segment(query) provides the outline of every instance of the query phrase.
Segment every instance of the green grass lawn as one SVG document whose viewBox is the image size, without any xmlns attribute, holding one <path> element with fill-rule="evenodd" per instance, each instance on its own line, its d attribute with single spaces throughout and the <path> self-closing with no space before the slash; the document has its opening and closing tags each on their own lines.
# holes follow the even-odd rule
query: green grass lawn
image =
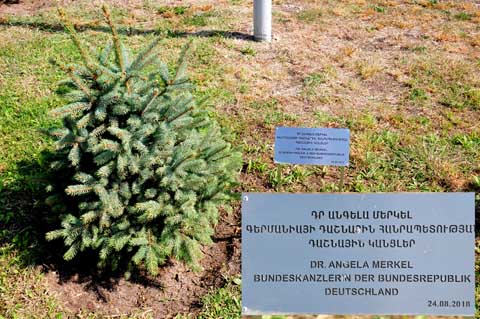
<svg viewBox="0 0 480 319">
<path fill-rule="evenodd" d="M 252 42 L 248 37 L 251 27 L 251 2 L 244 0 L 234 0 L 218 3 L 203 1 L 199 4 L 188 0 L 183 6 L 172 6 L 163 1 L 134 1 L 130 5 L 113 8 L 114 19 L 121 27 L 122 39 L 136 51 L 161 33 L 164 37 L 160 45 L 159 55 L 172 66 L 183 44 L 192 38 L 193 46 L 189 69 L 198 97 L 209 97 L 208 107 L 211 113 L 223 126 L 231 141 L 243 151 L 245 164 L 239 191 L 336 192 L 340 171 L 334 167 L 283 166 L 280 181 L 273 160 L 273 134 L 275 126 L 346 127 L 351 130 L 351 164 L 346 171 L 345 192 L 452 191 L 475 191 L 478 216 L 480 203 L 480 10 L 469 1 L 392 1 L 385 0 L 299 1 L 297 6 L 281 0 L 274 1 L 274 41 L 270 44 Z M 60 124 L 47 113 L 62 102 L 56 94 L 56 82 L 65 76 L 48 62 L 49 58 L 76 62 L 80 57 L 59 23 L 54 8 L 48 7 L 21 14 L 0 16 L 0 318 L 102 318 L 107 315 L 90 311 L 72 312 L 50 291 L 39 265 L 50 263 L 41 259 L 43 246 L 41 228 L 32 226 L 49 216 L 42 209 L 42 171 L 45 165 L 42 152 L 52 150 L 52 142 L 41 133 L 42 129 Z M 240 318 L 240 286 L 229 279 L 224 287 L 201 298 L 202 308 L 198 318 Z M 80 30 L 81 37 L 92 42 L 105 42 L 107 37 L 100 10 L 87 1 L 78 1 L 66 8 Z M 124 315 L 131 318 L 150 318 L 153 312 L 144 309 Z M 480 297 L 480 264 L 477 264 L 477 308 Z M 178 318 L 189 317 L 188 312 L 182 312 Z M 31 212 L 42 212 L 40 217 Z"/>
</svg>

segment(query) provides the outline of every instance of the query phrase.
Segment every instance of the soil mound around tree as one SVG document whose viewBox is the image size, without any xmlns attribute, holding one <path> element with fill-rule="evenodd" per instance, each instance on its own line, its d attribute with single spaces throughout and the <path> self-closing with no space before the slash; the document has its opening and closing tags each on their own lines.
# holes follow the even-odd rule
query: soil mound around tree
<svg viewBox="0 0 480 319">
<path fill-rule="evenodd" d="M 237 209 L 237 213 L 229 215 L 225 214 L 217 226 L 213 244 L 203 248 L 204 257 L 200 263 L 204 270 L 195 272 L 180 262 L 171 261 L 160 269 L 158 276 L 133 276 L 129 281 L 123 278 L 115 279 L 103 279 L 97 278 L 93 275 L 66 272 L 56 269 L 46 269 L 45 280 L 48 292 L 52 294 L 65 309 L 74 314 L 91 313 L 113 316 L 128 315 L 132 313 L 138 314 L 141 308 L 145 314 L 157 318 L 174 318 L 178 313 L 187 314 L 195 314 L 199 312 L 202 306 L 202 297 L 215 289 L 223 286 L 234 275 L 240 273 L 240 238 L 239 227 L 235 226 L 239 224 L 239 213 Z"/>
</svg>

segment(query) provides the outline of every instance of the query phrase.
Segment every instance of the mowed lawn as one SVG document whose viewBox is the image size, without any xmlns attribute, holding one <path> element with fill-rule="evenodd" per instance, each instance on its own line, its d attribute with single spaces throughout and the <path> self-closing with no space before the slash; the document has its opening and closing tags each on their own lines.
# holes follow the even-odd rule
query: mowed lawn
<svg viewBox="0 0 480 319">
<path fill-rule="evenodd" d="M 252 42 L 252 1 L 243 0 L 197 1 L 170 1 L 136 0 L 127 2 L 111 2 L 112 13 L 126 44 L 138 50 L 159 35 L 164 36 L 157 53 L 172 67 L 182 47 L 190 38 L 193 42 L 188 71 L 196 87 L 196 96 L 209 98 L 207 105 L 211 114 L 221 123 L 230 141 L 244 152 L 244 166 L 238 191 L 327 192 L 338 191 L 339 170 L 335 167 L 283 166 L 280 177 L 273 162 L 273 140 L 275 126 L 344 127 L 351 129 L 351 161 L 347 169 L 344 190 L 348 192 L 462 192 L 480 192 L 480 6 L 472 1 L 403 0 L 274 0 L 273 39 L 271 43 Z M 41 133 L 43 129 L 61 124 L 47 112 L 63 102 L 55 92 L 64 74 L 48 62 L 50 58 L 65 61 L 79 61 L 80 57 L 60 24 L 53 1 L 42 6 L 0 5 L 0 318 L 108 318 L 111 314 L 96 310 L 68 308 L 46 278 L 51 275 L 40 223 L 45 216 L 42 204 L 42 171 L 46 170 L 42 152 L 52 150 L 52 142 Z M 229 278 L 225 286 L 197 299 L 202 309 L 192 314 L 182 312 L 183 317 L 220 318 L 238 318 L 240 310 L 240 281 Z M 64 7 L 80 31 L 81 39 L 102 45 L 108 38 L 100 8 L 85 0 L 79 0 Z M 124 318 L 154 318 L 155 308 L 140 308 L 120 315 Z M 477 193 L 476 214 L 480 214 L 480 197 Z M 480 253 L 480 238 L 477 231 L 477 261 Z M 480 261 L 476 267 L 477 280 L 480 280 Z M 480 300 L 480 288 L 477 281 L 477 307 Z M 241 214 L 236 203 L 234 214 Z"/>
</svg>

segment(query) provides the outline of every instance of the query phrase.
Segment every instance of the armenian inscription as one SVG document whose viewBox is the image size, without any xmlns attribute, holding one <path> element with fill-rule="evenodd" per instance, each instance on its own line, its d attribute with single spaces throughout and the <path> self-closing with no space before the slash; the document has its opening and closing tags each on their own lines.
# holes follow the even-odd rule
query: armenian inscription
<svg viewBox="0 0 480 319">
<path fill-rule="evenodd" d="M 300 313 L 344 314 L 423 314 L 446 315 L 474 315 L 474 287 L 475 283 L 474 266 L 474 193 L 402 193 L 380 194 L 276 194 L 244 193 L 242 203 L 242 302 L 244 314 Z"/>
<path fill-rule="evenodd" d="M 274 159 L 276 163 L 302 164 L 321 165 L 348 166 L 349 155 L 350 132 L 348 129 L 328 128 L 306 128 L 284 127 L 277 127 L 275 137 L 275 146 Z"/>
</svg>

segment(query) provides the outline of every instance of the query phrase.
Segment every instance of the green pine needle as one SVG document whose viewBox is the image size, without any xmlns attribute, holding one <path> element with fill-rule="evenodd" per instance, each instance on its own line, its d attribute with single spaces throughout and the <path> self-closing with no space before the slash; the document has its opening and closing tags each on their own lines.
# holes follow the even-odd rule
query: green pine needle
<svg viewBox="0 0 480 319">
<path fill-rule="evenodd" d="M 166 64 L 158 60 L 161 38 L 157 38 L 135 56 L 131 56 L 130 49 L 122 43 L 108 8 L 104 6 L 103 13 L 113 38 L 102 48 L 90 49 L 80 38 L 64 12 L 60 10 L 62 20 L 82 58 L 83 65 L 68 65 L 55 60 L 54 64 L 69 77 L 61 82 L 65 98 L 70 102 L 51 111 L 51 115 L 62 118 L 63 128 L 49 131 L 57 149 L 56 160 L 51 166 L 53 171 L 58 170 L 58 180 L 53 183 L 46 200 L 61 221 L 59 228 L 46 234 L 47 240 L 62 239 L 66 249 L 64 259 L 73 260 L 81 250 L 94 250 L 98 255 L 98 266 L 103 270 L 114 269 L 127 263 L 129 271 L 138 266 L 154 276 L 169 258 L 175 258 L 197 270 L 202 254 L 200 245 L 210 244 L 219 215 L 218 206 L 228 204 L 232 187 L 236 182 L 242 164 L 241 157 L 224 139 L 217 124 L 201 106 L 204 101 L 196 102 L 192 92 L 194 88 L 186 74 L 190 41 L 183 48 L 172 77 Z"/>
</svg>

